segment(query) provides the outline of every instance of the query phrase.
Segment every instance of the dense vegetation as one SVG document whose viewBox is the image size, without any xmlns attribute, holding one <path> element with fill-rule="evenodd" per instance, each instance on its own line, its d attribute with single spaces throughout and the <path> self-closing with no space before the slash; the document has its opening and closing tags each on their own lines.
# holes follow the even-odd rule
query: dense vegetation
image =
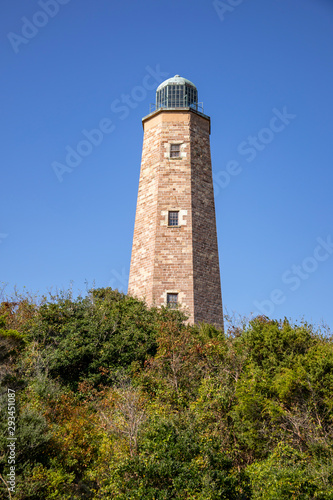
<svg viewBox="0 0 333 500">
<path fill-rule="evenodd" d="M 143 303 L 111 289 L 97 289 L 89 292 L 87 297 L 74 299 L 67 293 L 38 303 L 24 297 L 1 303 L 0 310 L 1 442 L 0 453 L 0 497 L 23 500 L 110 499 L 272 500 L 309 499 L 333 500 L 333 342 L 329 335 L 323 335 L 307 324 L 293 325 L 286 320 L 279 322 L 261 316 L 241 327 L 231 326 L 224 333 L 209 325 L 188 326 L 181 312 L 165 309 L 148 309 Z M 16 390 L 16 493 L 8 491 L 7 404 L 7 389 Z"/>
</svg>

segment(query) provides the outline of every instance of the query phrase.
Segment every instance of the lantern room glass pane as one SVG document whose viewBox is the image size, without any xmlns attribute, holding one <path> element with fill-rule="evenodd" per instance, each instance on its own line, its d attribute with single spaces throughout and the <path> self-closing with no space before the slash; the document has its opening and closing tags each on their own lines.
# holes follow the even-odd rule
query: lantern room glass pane
<svg viewBox="0 0 333 500">
<path fill-rule="evenodd" d="M 157 91 L 156 96 L 156 108 L 176 108 L 193 107 L 197 110 L 198 100 L 197 90 L 193 87 L 187 84 L 181 85 L 170 84 Z"/>
</svg>

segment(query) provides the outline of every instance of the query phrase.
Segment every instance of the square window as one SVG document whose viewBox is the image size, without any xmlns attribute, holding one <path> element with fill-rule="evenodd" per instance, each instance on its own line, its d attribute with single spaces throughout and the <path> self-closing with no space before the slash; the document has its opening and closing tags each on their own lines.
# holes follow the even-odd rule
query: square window
<svg viewBox="0 0 333 500">
<path fill-rule="evenodd" d="M 167 306 L 172 309 L 176 309 L 178 304 L 178 293 L 167 293 Z"/>
<path fill-rule="evenodd" d="M 180 157 L 180 144 L 170 144 L 170 158 L 176 158 Z"/>
<path fill-rule="evenodd" d="M 168 225 L 171 226 L 178 226 L 179 224 L 179 212 L 177 211 L 169 211 L 168 214 Z"/>
</svg>

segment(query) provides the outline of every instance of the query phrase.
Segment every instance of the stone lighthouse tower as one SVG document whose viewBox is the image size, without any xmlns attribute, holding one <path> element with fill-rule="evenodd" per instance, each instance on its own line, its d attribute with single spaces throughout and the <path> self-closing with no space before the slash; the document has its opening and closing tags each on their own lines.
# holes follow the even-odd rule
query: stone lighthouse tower
<svg viewBox="0 0 333 500">
<path fill-rule="evenodd" d="M 215 213 L 210 148 L 210 118 L 202 113 L 198 101 L 198 93 L 195 85 L 186 79 L 177 75 L 158 86 L 156 94 L 156 110 L 143 118 L 144 139 L 131 261 L 128 291 L 129 294 L 145 300 L 150 305 L 175 307 L 179 306 L 186 311 L 192 324 L 204 321 L 223 328 L 223 317 Z"/>
</svg>

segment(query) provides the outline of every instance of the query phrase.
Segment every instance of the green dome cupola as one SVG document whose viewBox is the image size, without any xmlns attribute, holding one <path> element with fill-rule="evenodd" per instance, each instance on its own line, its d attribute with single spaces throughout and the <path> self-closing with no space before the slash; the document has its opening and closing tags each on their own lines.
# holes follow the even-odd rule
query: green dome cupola
<svg viewBox="0 0 333 500">
<path fill-rule="evenodd" d="M 196 86 L 190 81 L 178 75 L 175 76 L 166 80 L 159 85 L 156 91 L 156 110 L 163 108 L 187 108 L 191 107 L 198 110 L 198 92 Z"/>
</svg>

